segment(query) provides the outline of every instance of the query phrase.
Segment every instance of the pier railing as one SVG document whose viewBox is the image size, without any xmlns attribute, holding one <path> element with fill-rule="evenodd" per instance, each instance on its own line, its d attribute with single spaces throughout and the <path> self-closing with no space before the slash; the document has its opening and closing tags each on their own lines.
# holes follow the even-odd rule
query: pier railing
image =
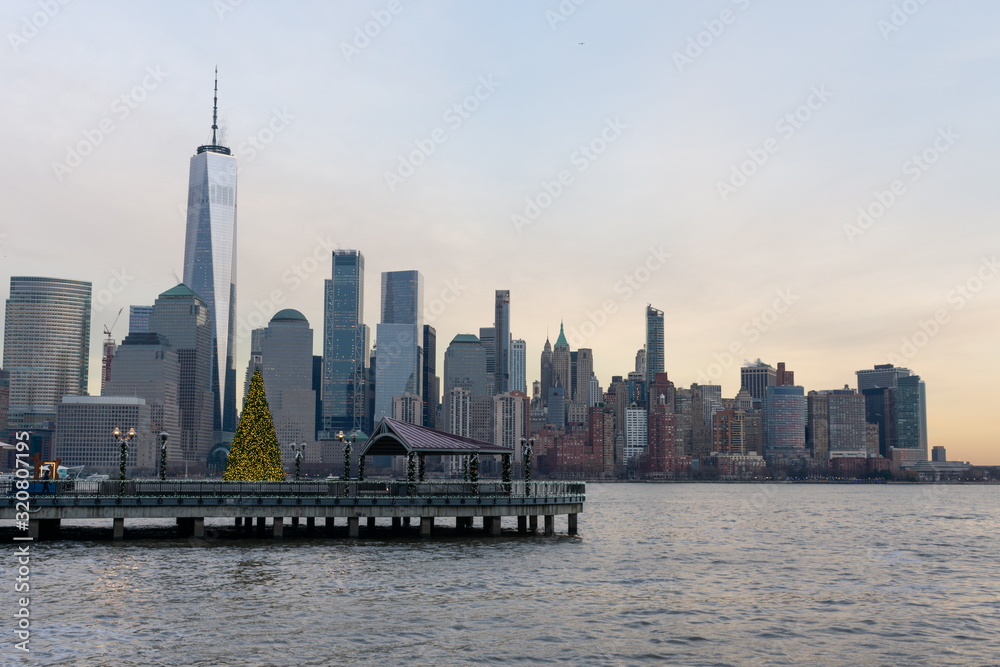
<svg viewBox="0 0 1000 667">
<path fill-rule="evenodd" d="M 209 498 L 302 498 L 306 497 L 395 498 L 496 498 L 525 497 L 557 499 L 584 496 L 587 488 L 584 482 L 568 481 L 513 481 L 507 483 L 495 480 L 472 482 L 441 480 L 413 483 L 398 480 L 346 481 L 251 482 L 210 480 L 184 480 L 134 479 L 122 481 L 110 480 L 31 480 L 27 491 L 33 497 L 94 497 Z M 16 491 L 13 480 L 3 480 L 0 484 L 0 492 L 13 500 Z"/>
</svg>

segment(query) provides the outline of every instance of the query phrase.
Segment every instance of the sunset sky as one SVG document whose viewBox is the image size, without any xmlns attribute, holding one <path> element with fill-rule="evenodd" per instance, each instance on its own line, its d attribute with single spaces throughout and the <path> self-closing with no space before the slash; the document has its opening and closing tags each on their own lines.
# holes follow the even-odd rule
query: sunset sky
<svg viewBox="0 0 1000 667">
<path fill-rule="evenodd" d="M 223 0 L 177 3 L 33 0 L 0 4 L 0 101 L 6 159 L 0 163 L 0 278 L 6 291 L 11 275 L 40 275 L 93 281 L 90 393 L 98 393 L 102 329 L 125 307 L 114 335 L 126 336 L 128 304 L 149 304 L 182 275 L 189 158 L 210 137 L 213 73 L 219 67 L 220 126 L 238 158 L 238 317 L 247 327 L 265 324 L 273 306 L 296 308 L 309 318 L 320 354 L 323 288 L 333 247 L 361 249 L 367 260 L 365 322 L 377 325 L 381 271 L 419 269 L 424 275 L 427 320 L 437 328 L 439 364 L 448 340 L 493 324 L 493 290 L 511 289 L 511 331 L 528 342 L 528 381 L 538 378 L 541 347 L 564 320 L 572 348 L 591 347 L 601 385 L 632 370 L 648 304 L 665 311 L 666 369 L 676 384 L 717 381 L 728 398 L 739 390 L 739 368 L 745 360 L 784 361 L 807 391 L 857 385 L 854 371 L 892 361 L 909 367 L 927 382 L 929 444 L 946 446 L 950 459 L 1000 465 L 1000 449 L 989 423 L 998 398 L 1000 309 L 996 169 L 1000 140 L 1000 5 L 984 1 L 922 2 L 914 0 L 643 2 L 272 2 Z M 238 378 L 248 362 L 249 336 L 242 335 L 236 363 Z"/>
</svg>

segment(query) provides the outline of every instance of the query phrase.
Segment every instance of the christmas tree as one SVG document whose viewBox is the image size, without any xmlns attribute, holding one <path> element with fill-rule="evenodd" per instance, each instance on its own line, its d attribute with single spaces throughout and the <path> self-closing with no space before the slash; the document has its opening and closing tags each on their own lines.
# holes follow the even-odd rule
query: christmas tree
<svg viewBox="0 0 1000 667">
<path fill-rule="evenodd" d="M 280 451 L 265 393 L 261 373 L 258 369 L 253 375 L 230 451 L 224 476 L 224 480 L 253 481 L 284 481 L 284 474 Z"/>
</svg>

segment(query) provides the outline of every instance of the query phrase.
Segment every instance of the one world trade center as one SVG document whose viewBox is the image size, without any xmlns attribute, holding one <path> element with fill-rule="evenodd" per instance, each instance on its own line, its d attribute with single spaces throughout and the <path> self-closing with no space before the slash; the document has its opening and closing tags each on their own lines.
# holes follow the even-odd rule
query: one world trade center
<svg viewBox="0 0 1000 667">
<path fill-rule="evenodd" d="M 199 146 L 190 163 L 183 282 L 207 303 L 212 321 L 213 347 L 212 387 L 215 393 L 214 431 L 234 432 L 236 427 L 235 365 L 236 248 L 237 161 L 228 147 L 220 145 L 217 139 L 217 81 L 216 77 L 211 144 Z"/>
</svg>

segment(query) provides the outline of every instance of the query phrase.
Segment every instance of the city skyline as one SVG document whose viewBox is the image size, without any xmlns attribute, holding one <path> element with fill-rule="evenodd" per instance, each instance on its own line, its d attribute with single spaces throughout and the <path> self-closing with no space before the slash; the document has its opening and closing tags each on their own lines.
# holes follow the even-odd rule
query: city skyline
<svg viewBox="0 0 1000 667">
<path fill-rule="evenodd" d="M 945 445 L 953 457 L 985 464 L 1000 462 L 987 421 L 991 376 L 1000 370 L 990 335 L 998 327 L 993 192 L 985 177 L 998 134 L 991 117 L 995 74 L 986 68 L 996 53 L 984 19 L 998 10 L 978 2 L 954 11 L 927 5 L 897 30 L 884 31 L 893 5 L 850 2 L 831 10 L 732 2 L 735 22 L 685 56 L 690 44 L 719 17 L 718 8 L 583 4 L 570 16 L 551 19 L 558 6 L 423 8 L 408 4 L 355 55 L 342 49 L 386 6 L 376 3 L 334 9 L 314 4 L 288 11 L 242 4 L 219 15 L 212 5 L 155 15 L 68 5 L 24 44 L 8 45 L 2 64 L 13 89 L 0 118 L 27 131 L 11 138 L 12 161 L 2 187 L 11 210 L 0 231 L 4 276 L 48 276 L 92 282 L 89 393 L 99 394 L 101 329 L 122 307 L 150 304 L 181 276 L 189 149 L 209 140 L 208 106 L 215 64 L 220 64 L 220 123 L 240 165 L 240 242 L 235 367 L 241 371 L 249 358 L 250 333 L 283 308 L 299 309 L 319 332 L 330 254 L 336 248 L 358 249 L 366 255 L 369 286 L 383 271 L 420 270 L 425 276 L 425 318 L 443 342 L 493 324 L 496 289 L 511 290 L 510 333 L 526 341 L 527 383 L 537 378 L 541 346 L 564 319 L 569 347 L 594 349 L 594 369 L 602 385 L 628 372 L 644 339 L 642 316 L 647 303 L 665 312 L 665 369 L 679 386 L 712 382 L 735 396 L 744 360 L 788 361 L 807 390 L 855 386 L 855 370 L 891 361 L 928 381 L 930 444 Z M 278 18 L 290 17 L 304 44 L 323 48 L 320 58 L 304 51 L 246 53 L 266 31 L 287 32 Z M 386 180 L 441 127 L 446 138 L 399 182 Z M 37 7 L 34 3 L 10 3 L 0 16 L 14 34 Z M 118 34 L 130 57 L 106 67 L 97 46 Z M 365 305 L 374 334 L 380 295 L 369 288 Z M 171 36 L 180 24 L 194 45 L 181 49 Z M 441 60 L 449 47 L 468 50 L 469 58 Z M 593 161 L 578 147 L 605 142 Z M 775 55 L 762 54 L 757 44 L 772 37 Z M 511 39 L 526 44 L 525 55 L 511 54 Z M 444 50 L 417 47 L 425 40 L 442 42 Z M 120 343 L 128 331 L 121 321 L 113 334 Z M 515 213 L 531 223 L 515 227 Z"/>
</svg>

